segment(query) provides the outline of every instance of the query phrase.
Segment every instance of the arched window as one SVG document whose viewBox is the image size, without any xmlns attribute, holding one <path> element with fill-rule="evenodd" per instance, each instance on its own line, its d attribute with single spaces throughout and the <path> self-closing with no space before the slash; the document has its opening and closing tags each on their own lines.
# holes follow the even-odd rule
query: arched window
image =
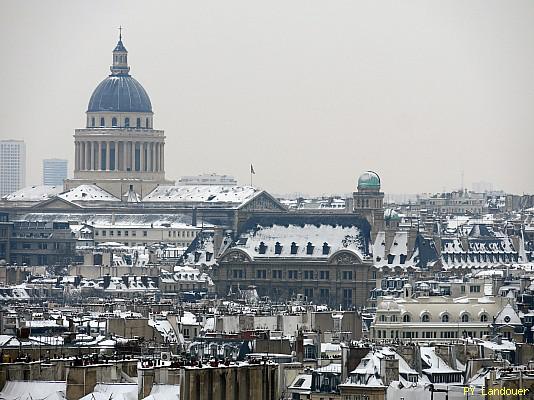
<svg viewBox="0 0 534 400">
<path fill-rule="evenodd" d="M 424 322 L 430 322 L 430 318 L 428 314 L 424 314 L 421 318 L 421 321 Z"/>
<path fill-rule="evenodd" d="M 141 118 L 137 118 L 136 122 L 136 126 L 137 128 L 141 128 Z"/>
<path fill-rule="evenodd" d="M 95 117 L 91 117 L 91 126 L 94 127 L 95 127 Z"/>
<path fill-rule="evenodd" d="M 381 315 L 380 317 L 380 321 L 383 322 L 387 321 L 386 320 L 386 319 L 385 315 Z"/>
<path fill-rule="evenodd" d="M 397 318 L 396 315 L 392 315 L 391 318 L 391 322 L 397 322 Z"/>
<path fill-rule="evenodd" d="M 117 127 L 117 119 L 118 118 L 114 117 L 112 119 L 112 127 Z"/>
<path fill-rule="evenodd" d="M 130 125 L 130 121 L 129 117 L 126 117 L 125 120 L 124 125 L 125 127 L 129 127 Z"/>
<path fill-rule="evenodd" d="M 461 321 L 464 322 L 469 322 L 469 316 L 467 314 L 463 314 L 461 318 Z"/>
<path fill-rule="evenodd" d="M 149 128 L 149 118 L 146 118 L 146 128 Z"/>
<path fill-rule="evenodd" d="M 403 317 L 403 322 L 411 322 L 411 318 L 409 314 L 405 314 Z"/>
<path fill-rule="evenodd" d="M 480 318 L 480 322 L 488 322 L 488 316 L 486 314 L 482 314 Z"/>
<path fill-rule="evenodd" d="M 101 117 L 100 120 L 100 127 L 104 127 L 105 125 L 105 121 L 104 117 Z"/>
<path fill-rule="evenodd" d="M 448 314 L 444 314 L 442 317 L 442 322 L 446 323 L 449 322 L 449 316 Z"/>
</svg>

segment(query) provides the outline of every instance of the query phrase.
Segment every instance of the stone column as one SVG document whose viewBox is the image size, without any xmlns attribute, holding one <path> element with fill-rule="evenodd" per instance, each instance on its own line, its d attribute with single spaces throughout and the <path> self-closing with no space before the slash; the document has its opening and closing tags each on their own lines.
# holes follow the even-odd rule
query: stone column
<svg viewBox="0 0 534 400">
<path fill-rule="evenodd" d="M 155 144 L 156 148 L 155 154 L 156 156 L 156 171 L 159 172 L 160 170 L 160 144 L 158 143 Z"/>
<path fill-rule="evenodd" d="M 161 146 L 161 170 L 163 173 L 164 169 L 164 143 L 162 143 Z"/>
<path fill-rule="evenodd" d="M 90 141 L 86 141 L 88 142 L 85 142 L 83 147 L 85 148 L 84 151 L 85 157 L 84 155 L 85 160 L 83 165 L 83 169 L 87 170 L 85 171 L 90 171 L 91 169 L 91 165 L 93 165 L 93 161 L 91 158 L 91 148 L 92 143 Z"/>
<path fill-rule="evenodd" d="M 79 142 L 75 142 L 75 171 L 79 171 L 80 155 L 80 144 Z"/>
<path fill-rule="evenodd" d="M 130 142 L 132 147 L 132 159 L 131 161 L 132 165 L 130 170 L 133 171 L 135 171 L 135 142 Z"/>
<path fill-rule="evenodd" d="M 145 142 L 140 142 L 140 170 L 141 172 L 145 171 Z"/>
<path fill-rule="evenodd" d="M 152 148 L 153 156 L 153 172 L 157 172 L 157 143 L 153 143 L 153 150 Z"/>
<path fill-rule="evenodd" d="M 110 150 L 110 146 L 111 142 L 110 141 L 106 141 L 105 143 L 106 147 L 106 165 L 105 163 L 106 168 L 105 168 L 108 172 L 110 169 L 110 165 L 111 167 L 110 160 L 110 154 L 111 154 Z"/>
<path fill-rule="evenodd" d="M 102 141 L 98 141 L 98 146 L 97 163 L 97 170 L 102 170 L 102 146 Z"/>
<path fill-rule="evenodd" d="M 94 170 L 95 168 L 95 163 L 94 158 L 95 160 L 95 153 L 94 155 L 95 149 L 94 142 L 89 142 L 89 150 L 90 154 L 89 159 L 89 168 L 90 170 Z"/>
<path fill-rule="evenodd" d="M 147 154 L 147 166 L 146 170 L 147 172 L 151 172 L 151 161 L 152 157 L 151 148 L 151 142 L 147 142 L 146 144 Z"/>
</svg>

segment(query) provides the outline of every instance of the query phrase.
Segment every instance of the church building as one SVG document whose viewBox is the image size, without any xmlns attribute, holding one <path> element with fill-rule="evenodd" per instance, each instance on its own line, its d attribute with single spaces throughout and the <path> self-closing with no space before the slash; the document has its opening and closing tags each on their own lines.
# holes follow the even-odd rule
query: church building
<svg viewBox="0 0 534 400">
<path fill-rule="evenodd" d="M 113 62 L 110 75 L 99 84 L 91 95 L 86 114 L 86 127 L 75 131 L 75 161 L 74 178 L 65 181 L 65 189 L 69 190 L 81 185 L 96 185 L 120 199 L 132 191 L 143 197 L 159 185 L 171 184 L 165 180 L 164 154 L 165 138 L 163 130 L 156 130 L 153 126 L 153 112 L 150 98 L 141 84 L 130 75 L 130 68 L 128 64 L 128 53 L 120 35 L 119 40 L 113 51 Z"/>
</svg>

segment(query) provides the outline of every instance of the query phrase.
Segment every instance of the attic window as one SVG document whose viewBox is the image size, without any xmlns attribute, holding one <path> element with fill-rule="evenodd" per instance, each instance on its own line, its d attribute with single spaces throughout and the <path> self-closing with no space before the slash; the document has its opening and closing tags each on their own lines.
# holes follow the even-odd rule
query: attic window
<svg viewBox="0 0 534 400">
<path fill-rule="evenodd" d="M 330 247 L 327 242 L 324 242 L 323 245 L 322 250 L 322 254 L 324 255 L 328 255 L 330 252 Z"/>
<path fill-rule="evenodd" d="M 298 247 L 295 242 L 292 242 L 291 246 L 290 253 L 293 255 L 297 254 L 298 248 Z"/>
<path fill-rule="evenodd" d="M 314 247 L 311 242 L 308 242 L 306 248 L 306 254 L 308 255 L 312 255 L 313 253 Z"/>
<path fill-rule="evenodd" d="M 206 252 L 206 262 L 209 262 L 210 261 L 212 257 L 212 253 L 210 252 Z"/>
<path fill-rule="evenodd" d="M 400 254 L 400 264 L 405 264 L 405 263 L 407 256 L 403 254 Z"/>
<path fill-rule="evenodd" d="M 388 264 L 392 264 L 394 260 L 395 256 L 396 255 L 389 254 L 388 257 Z"/>
<path fill-rule="evenodd" d="M 260 242 L 259 249 L 259 253 L 261 254 L 265 254 L 267 249 L 267 247 L 264 242 Z"/>
<path fill-rule="evenodd" d="M 304 384 L 305 380 L 304 378 L 299 378 L 295 383 L 293 386 L 296 387 L 300 387 Z"/>
<path fill-rule="evenodd" d="M 200 252 L 195 252 L 194 255 L 194 262 L 196 262 L 194 263 L 199 262 L 201 254 Z"/>
<path fill-rule="evenodd" d="M 280 255 L 282 251 L 282 245 L 278 242 L 276 242 L 275 247 L 275 254 L 276 254 Z"/>
</svg>

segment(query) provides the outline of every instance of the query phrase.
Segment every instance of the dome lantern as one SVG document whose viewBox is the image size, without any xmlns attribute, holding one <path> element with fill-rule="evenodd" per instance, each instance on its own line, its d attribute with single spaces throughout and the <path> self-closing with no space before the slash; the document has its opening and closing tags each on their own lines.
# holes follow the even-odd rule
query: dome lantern
<svg viewBox="0 0 534 400">
<path fill-rule="evenodd" d="M 116 46 L 113 51 L 113 64 L 110 68 L 112 75 L 128 75 L 130 69 L 128 65 L 127 58 L 128 53 L 125 47 L 122 42 L 122 27 L 119 27 L 119 40 Z"/>
</svg>

